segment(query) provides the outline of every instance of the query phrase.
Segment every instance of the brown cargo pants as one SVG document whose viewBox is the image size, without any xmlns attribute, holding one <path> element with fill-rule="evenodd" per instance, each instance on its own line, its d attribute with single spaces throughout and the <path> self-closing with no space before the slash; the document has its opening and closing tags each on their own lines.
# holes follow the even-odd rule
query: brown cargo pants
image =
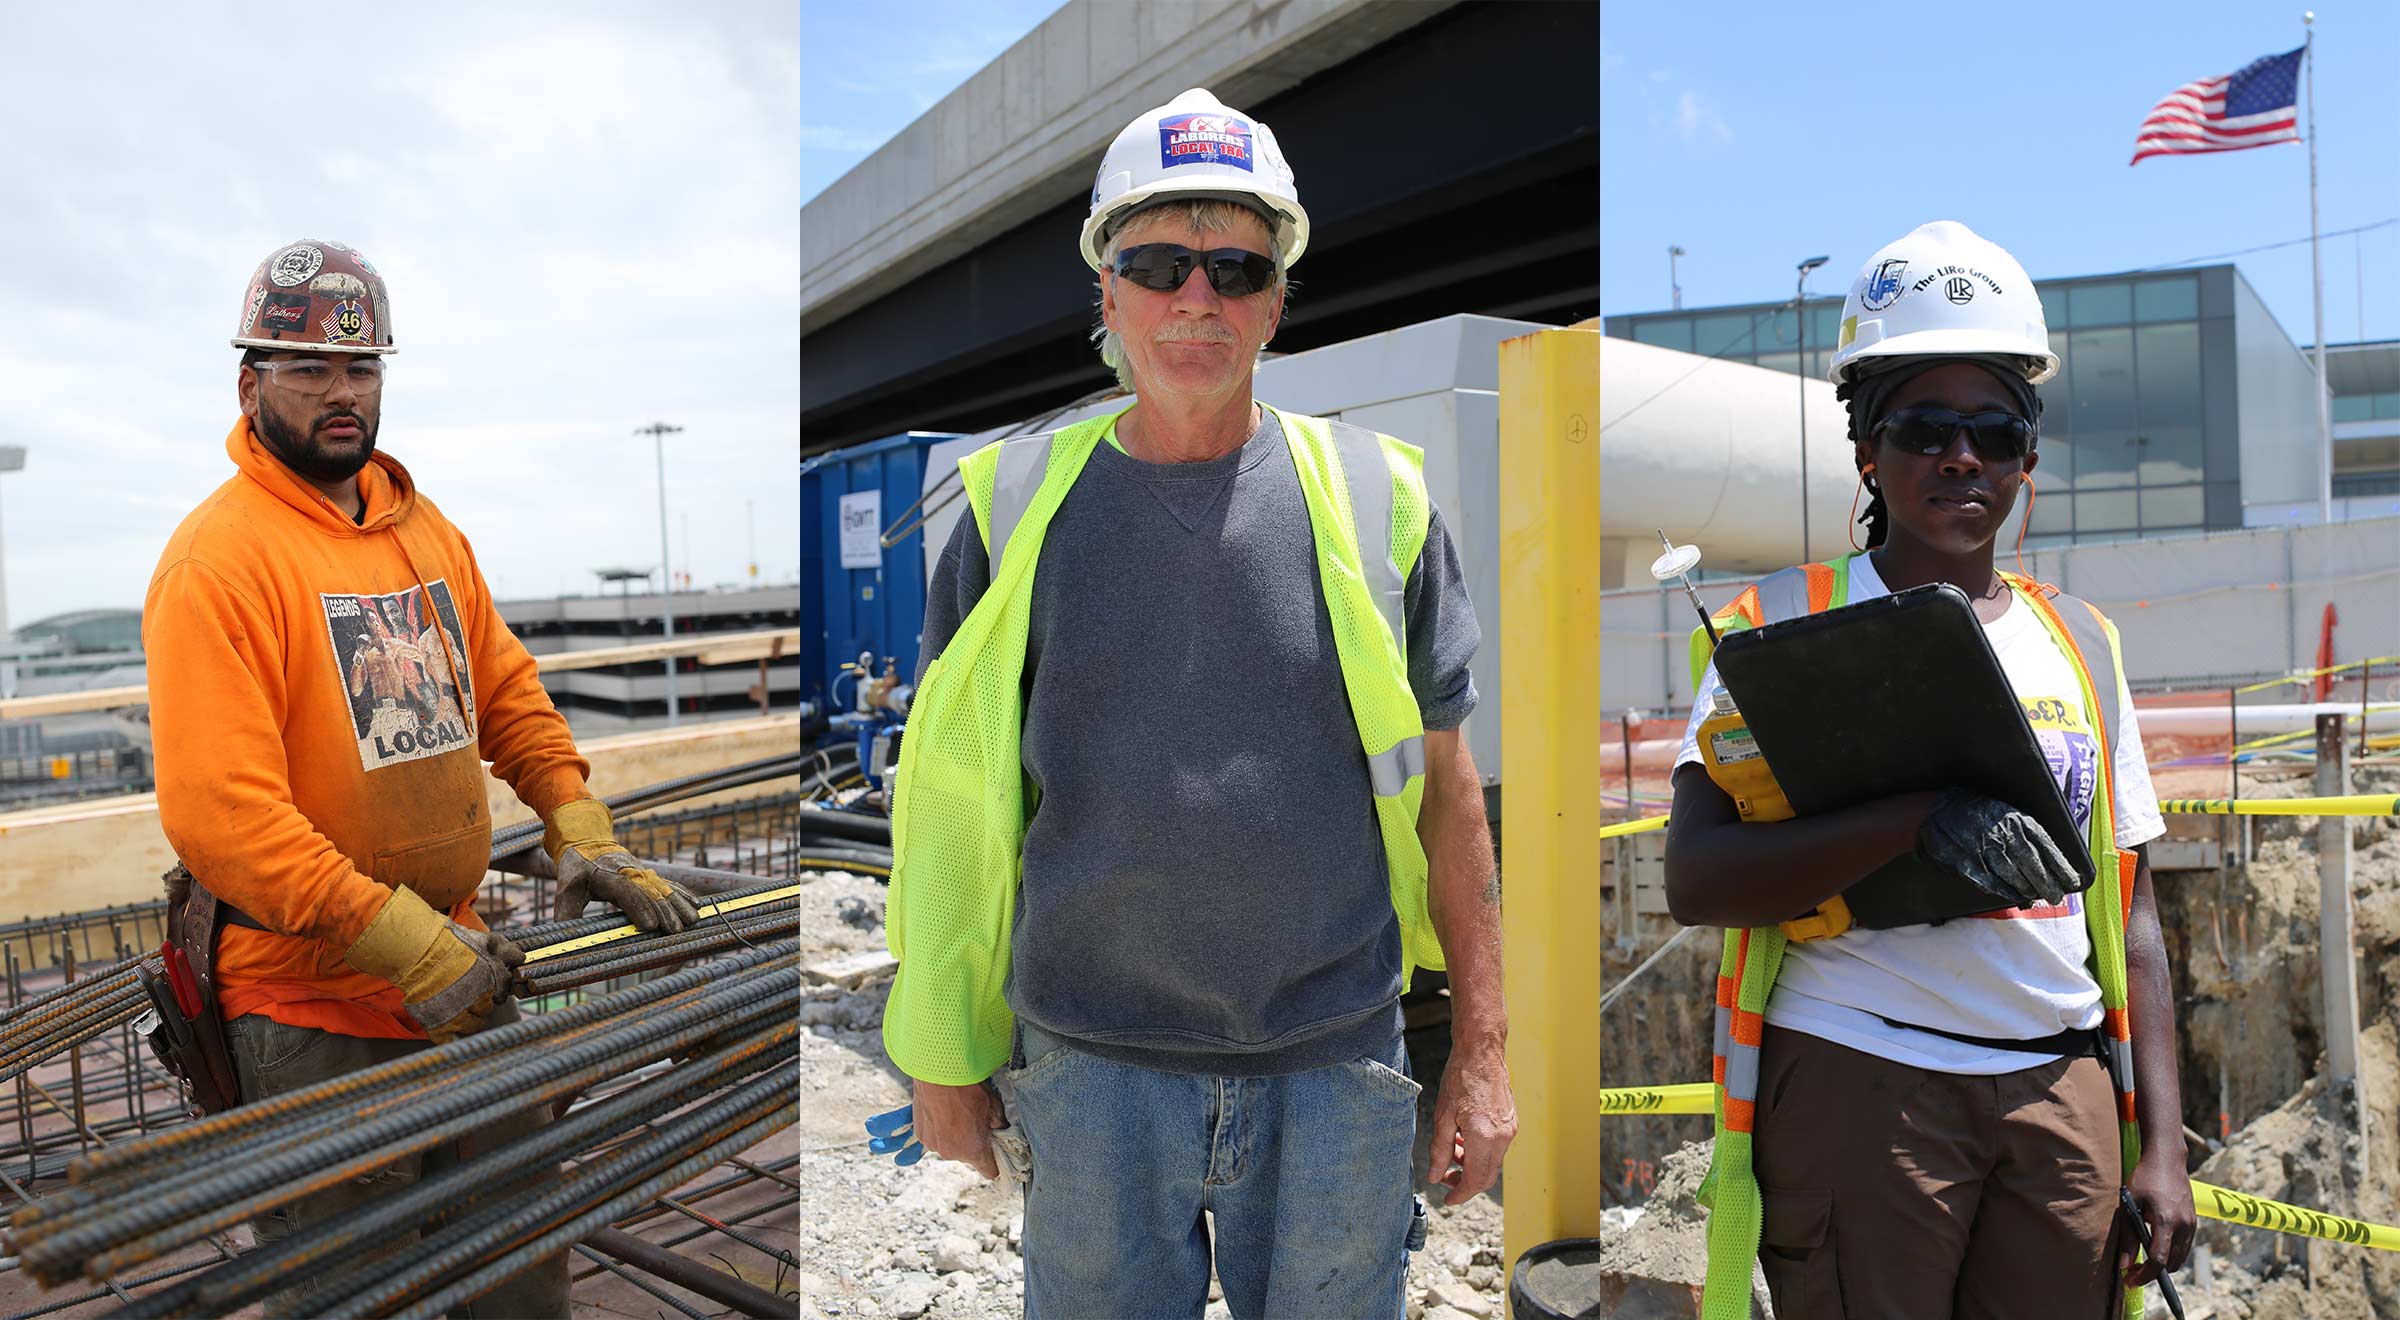
<svg viewBox="0 0 2400 1320">
<path fill-rule="evenodd" d="M 244 1102 L 300 1090 L 333 1077 L 378 1065 L 430 1047 L 423 1041 L 350 1037 L 281 1023 L 259 1015 L 245 1015 L 226 1023 L 227 1041 Z M 260 1244 L 270 1243 L 406 1188 L 417 1180 L 539 1128 L 550 1120 L 547 1104 L 503 1118 L 472 1135 L 267 1212 L 252 1222 Z M 569 1254 L 563 1252 L 546 1259 L 450 1314 L 454 1320 L 570 1320 Z M 264 1313 L 272 1317 L 321 1317 L 319 1276 L 312 1275 L 265 1300 Z M 514 1001 L 504 999 L 486 1025 L 496 1027 L 519 1019 Z M 380 1255 L 413 1246 L 418 1236 L 412 1231 L 392 1240 Z"/>
<path fill-rule="evenodd" d="M 1963 1076 L 1906 1066 L 1807 1035 L 1769 1026 L 1763 1037 L 1754 1167 L 1764 1200 L 1760 1258 L 1778 1320 L 1977 1320 L 2034 1316 L 2102 1320 L 2115 1306 L 2114 1243 L 2121 1161 L 2112 1086 L 2101 1063 L 2091 1057 L 2062 1058 L 1998 1076 Z"/>
</svg>

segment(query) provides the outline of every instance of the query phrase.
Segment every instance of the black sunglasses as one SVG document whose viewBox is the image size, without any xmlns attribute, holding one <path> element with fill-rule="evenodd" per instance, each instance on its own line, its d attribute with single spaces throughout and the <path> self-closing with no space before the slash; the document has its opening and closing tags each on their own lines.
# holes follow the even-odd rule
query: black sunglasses
<svg viewBox="0 0 2400 1320">
<path fill-rule="evenodd" d="M 2010 412 L 1996 410 L 1962 414 L 1942 406 L 1922 405 L 1898 409 L 1877 423 L 1872 432 L 1905 452 L 1929 457 L 1945 452 L 1960 429 L 1967 430 L 1973 450 L 1987 462 L 2021 459 L 2035 447 L 2037 430 L 2031 422 Z"/>
<path fill-rule="evenodd" d="M 1204 271 L 1212 288 L 1224 297 L 1247 297 L 1267 290 L 1273 283 L 1276 267 L 1270 258 L 1244 249 L 1229 247 L 1202 252 L 1174 243 L 1150 243 L 1125 248 L 1116 256 L 1115 274 L 1152 291 L 1172 292 L 1180 288 L 1197 266 Z"/>
</svg>

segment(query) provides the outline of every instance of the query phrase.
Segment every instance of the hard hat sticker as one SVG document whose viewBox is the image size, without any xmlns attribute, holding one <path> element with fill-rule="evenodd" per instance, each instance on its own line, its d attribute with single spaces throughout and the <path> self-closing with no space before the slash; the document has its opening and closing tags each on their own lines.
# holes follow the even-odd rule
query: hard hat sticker
<svg viewBox="0 0 2400 1320">
<path fill-rule="evenodd" d="M 1944 294 L 1951 302 L 1962 305 L 1970 302 L 1974 296 L 1974 284 L 1979 282 L 1995 295 L 2003 293 L 1998 283 L 1979 269 L 1956 265 L 1944 265 L 1923 277 L 1910 286 L 1910 293 L 1922 292 L 1937 281 L 1943 281 Z"/>
<path fill-rule="evenodd" d="M 327 343 L 341 343 L 364 342 L 369 338 L 369 322 L 363 307 L 358 301 L 344 301 L 337 304 L 320 323 Z"/>
<path fill-rule="evenodd" d="M 271 335 L 285 333 L 306 333 L 310 300 L 304 295 L 282 292 L 268 294 L 260 312 L 256 328 L 259 332 Z"/>
<path fill-rule="evenodd" d="M 368 288 L 364 281 L 346 272 L 328 272 L 317 276 L 308 284 L 312 293 L 339 298 L 363 298 L 367 296 Z"/>
<path fill-rule="evenodd" d="M 325 255 L 318 247 L 305 243 L 297 243 L 283 249 L 270 260 L 268 275 L 275 285 L 288 288 L 304 284 L 322 269 Z"/>
<path fill-rule="evenodd" d="M 1238 117 L 1219 114 L 1193 113 L 1162 117 L 1159 122 L 1163 168 L 1208 164 L 1230 165 L 1247 172 L 1253 170 L 1253 138 L 1250 122 Z"/>
<path fill-rule="evenodd" d="M 1902 279 L 1907 267 L 1906 260 L 1890 259 L 1879 264 L 1868 278 L 1861 294 L 1861 303 L 1867 310 L 1878 311 L 1888 307 L 1897 297 L 1902 286 Z"/>
</svg>

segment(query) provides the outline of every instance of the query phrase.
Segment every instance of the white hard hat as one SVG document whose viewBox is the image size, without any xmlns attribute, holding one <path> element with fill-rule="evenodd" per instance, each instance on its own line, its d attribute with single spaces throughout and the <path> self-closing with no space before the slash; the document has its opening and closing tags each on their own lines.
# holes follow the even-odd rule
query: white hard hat
<svg viewBox="0 0 2400 1320">
<path fill-rule="evenodd" d="M 1263 209 L 1274 216 L 1273 235 L 1285 267 L 1295 263 L 1308 245 L 1309 221 L 1299 203 L 1293 174 L 1268 126 L 1225 106 L 1206 89 L 1193 88 L 1136 118 L 1113 140 L 1100 165 L 1079 246 L 1094 271 L 1104 269 L 1103 254 L 1110 231 L 1136 208 L 1171 198 L 1220 198 Z"/>
<path fill-rule="evenodd" d="M 2031 279 L 2009 253 L 1954 220 L 1927 223 L 1878 251 L 1861 267 L 1845 300 L 1830 377 L 1838 385 L 1859 376 L 1871 358 L 1996 355 L 2019 359 L 2028 382 L 2038 384 L 2056 374 L 2059 359 L 2049 346 L 2044 310 Z"/>
</svg>

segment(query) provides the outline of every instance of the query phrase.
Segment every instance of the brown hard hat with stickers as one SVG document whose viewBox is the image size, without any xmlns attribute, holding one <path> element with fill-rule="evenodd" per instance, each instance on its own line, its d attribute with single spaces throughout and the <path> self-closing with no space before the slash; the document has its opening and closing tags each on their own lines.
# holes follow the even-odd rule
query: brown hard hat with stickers
<svg viewBox="0 0 2400 1320">
<path fill-rule="evenodd" d="M 254 272 L 245 291 L 241 317 L 232 343 L 235 347 L 293 351 L 383 354 L 394 353 L 384 279 L 362 254 L 338 243 L 305 239 L 285 245 L 268 256 Z"/>
</svg>

